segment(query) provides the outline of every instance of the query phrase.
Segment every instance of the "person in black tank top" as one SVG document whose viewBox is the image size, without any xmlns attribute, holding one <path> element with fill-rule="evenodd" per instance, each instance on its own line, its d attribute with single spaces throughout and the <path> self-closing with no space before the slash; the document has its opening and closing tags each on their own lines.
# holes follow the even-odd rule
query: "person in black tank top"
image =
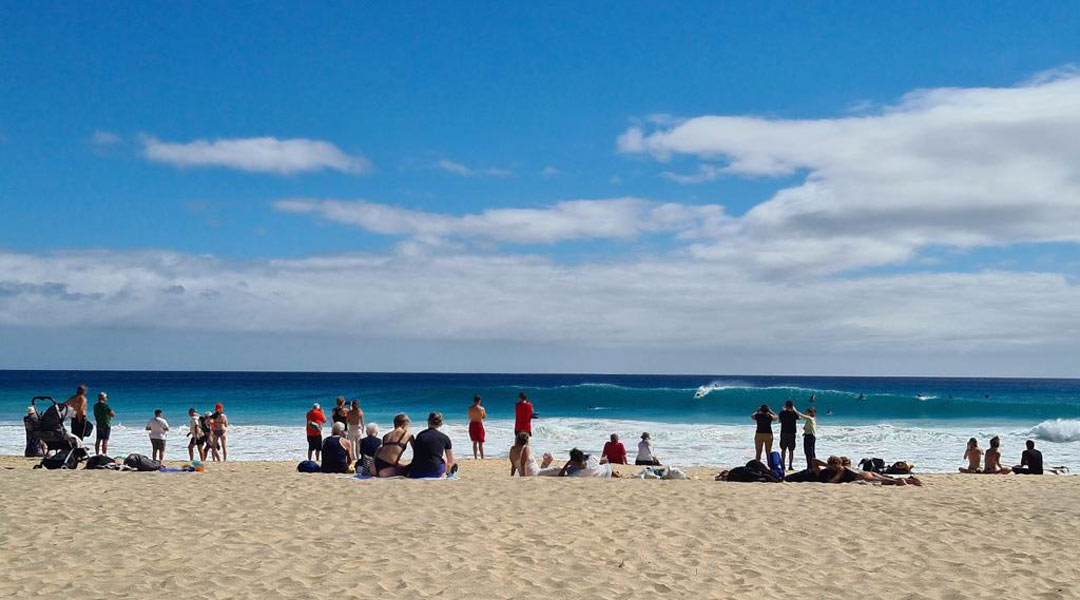
<svg viewBox="0 0 1080 600">
<path fill-rule="evenodd" d="M 322 457 L 321 472 L 326 473 L 346 473 L 349 465 L 353 462 L 351 446 L 343 436 L 345 431 L 344 424 L 335 421 L 332 427 L 332 435 L 324 440 L 322 444 Z"/>
<path fill-rule="evenodd" d="M 772 422 L 777 419 L 777 415 L 773 413 L 767 404 L 763 404 L 756 412 L 751 415 L 751 419 L 757 423 L 757 427 L 754 439 L 755 445 L 755 460 L 761 461 L 763 452 L 764 452 L 766 461 L 771 452 L 773 440 L 772 427 Z"/>
</svg>

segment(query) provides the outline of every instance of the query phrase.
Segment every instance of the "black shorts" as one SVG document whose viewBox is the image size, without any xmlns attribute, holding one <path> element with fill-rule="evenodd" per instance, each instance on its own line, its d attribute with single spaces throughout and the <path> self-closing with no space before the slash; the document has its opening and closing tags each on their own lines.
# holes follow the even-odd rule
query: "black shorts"
<svg viewBox="0 0 1080 600">
<path fill-rule="evenodd" d="M 321 452 L 322 446 L 322 440 L 321 435 L 315 436 L 307 435 L 308 447 L 308 451 L 316 451 Z"/>
<path fill-rule="evenodd" d="M 780 438 L 780 446 L 781 450 L 794 450 L 796 446 L 796 437 L 794 432 L 790 433 L 781 433 Z"/>
<path fill-rule="evenodd" d="M 110 439 L 111 427 L 109 426 L 98 425 L 97 430 L 96 439 L 99 441 L 107 441 Z"/>
<path fill-rule="evenodd" d="M 166 441 L 165 439 L 151 439 L 152 449 L 163 452 L 165 451 Z"/>
</svg>

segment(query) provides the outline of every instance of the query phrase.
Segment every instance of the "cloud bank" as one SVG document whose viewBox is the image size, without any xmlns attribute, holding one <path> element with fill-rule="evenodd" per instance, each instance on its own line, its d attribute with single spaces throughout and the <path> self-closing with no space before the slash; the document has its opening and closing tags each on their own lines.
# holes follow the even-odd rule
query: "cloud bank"
<svg viewBox="0 0 1080 600">
<path fill-rule="evenodd" d="M 149 160 L 179 167 L 203 167 L 214 166 L 252 172 L 288 175 L 329 169 L 345 173 L 356 174 L 370 170 L 372 163 L 362 156 L 347 154 L 330 142 L 298 138 L 281 140 L 272 137 L 196 140 L 185 143 L 163 141 L 151 136 L 142 136 L 144 156 Z"/>
</svg>

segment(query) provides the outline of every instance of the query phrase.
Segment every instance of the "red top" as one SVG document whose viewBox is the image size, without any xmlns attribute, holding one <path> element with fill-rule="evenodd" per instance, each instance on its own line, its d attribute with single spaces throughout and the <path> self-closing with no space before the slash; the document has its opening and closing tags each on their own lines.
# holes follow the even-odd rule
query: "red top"
<svg viewBox="0 0 1080 600">
<path fill-rule="evenodd" d="M 515 433 L 524 431 L 531 434 L 531 422 L 533 414 L 533 405 L 527 400 L 521 400 L 516 403 L 515 408 L 515 412 L 516 416 L 514 429 Z"/>
<path fill-rule="evenodd" d="M 307 428 L 307 434 L 310 436 L 314 436 L 321 435 L 321 430 L 310 425 L 311 422 L 322 424 L 326 422 L 326 418 L 321 409 L 312 409 L 307 412 L 306 418 L 308 423 Z"/>
<path fill-rule="evenodd" d="M 603 448 L 602 456 L 607 458 L 609 463 L 620 464 L 627 464 L 627 453 L 624 445 L 620 442 L 614 442 L 608 441 Z"/>
</svg>

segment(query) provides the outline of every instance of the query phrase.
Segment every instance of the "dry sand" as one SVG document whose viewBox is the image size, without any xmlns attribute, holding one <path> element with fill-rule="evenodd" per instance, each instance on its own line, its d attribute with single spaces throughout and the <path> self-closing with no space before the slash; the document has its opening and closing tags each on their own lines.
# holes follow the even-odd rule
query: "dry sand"
<svg viewBox="0 0 1080 600">
<path fill-rule="evenodd" d="M 458 481 L 357 480 L 295 473 L 294 463 L 245 462 L 214 466 L 200 474 L 34 471 L 29 460 L 6 457 L 0 465 L 0 597 L 25 598 L 472 598 L 851 598 L 1074 598 L 1080 589 L 1080 477 L 926 476 L 927 487 L 890 488 L 856 485 L 715 483 L 710 470 L 696 469 L 693 481 L 509 479 L 505 461 L 464 461 Z"/>
</svg>

